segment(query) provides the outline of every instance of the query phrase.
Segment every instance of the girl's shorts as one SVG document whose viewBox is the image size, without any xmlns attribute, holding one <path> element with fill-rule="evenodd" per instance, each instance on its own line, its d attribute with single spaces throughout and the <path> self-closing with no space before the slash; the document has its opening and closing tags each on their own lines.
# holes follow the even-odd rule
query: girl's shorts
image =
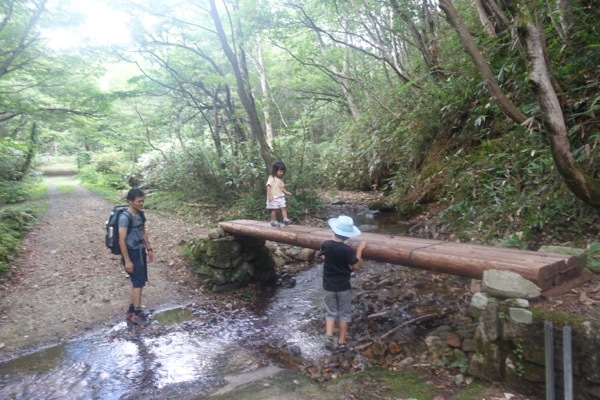
<svg viewBox="0 0 600 400">
<path fill-rule="evenodd" d="M 276 209 L 285 208 L 286 204 L 285 197 L 278 197 L 269 202 L 267 202 L 267 209 Z"/>
</svg>

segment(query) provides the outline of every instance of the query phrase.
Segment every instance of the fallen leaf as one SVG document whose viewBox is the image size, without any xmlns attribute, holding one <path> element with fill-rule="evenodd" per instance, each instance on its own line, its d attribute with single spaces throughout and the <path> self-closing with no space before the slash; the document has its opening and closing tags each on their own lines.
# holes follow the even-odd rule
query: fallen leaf
<svg viewBox="0 0 600 400">
<path fill-rule="evenodd" d="M 588 292 L 591 293 L 595 293 L 599 291 L 600 291 L 600 285 L 598 285 L 598 286 L 592 289 L 589 289 Z"/>
</svg>

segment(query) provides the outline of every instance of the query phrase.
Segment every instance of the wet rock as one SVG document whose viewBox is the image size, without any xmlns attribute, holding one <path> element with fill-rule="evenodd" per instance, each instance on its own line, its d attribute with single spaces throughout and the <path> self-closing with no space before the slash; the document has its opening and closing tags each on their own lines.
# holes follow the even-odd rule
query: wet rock
<svg viewBox="0 0 600 400">
<path fill-rule="evenodd" d="M 461 346 L 462 351 L 467 353 L 471 352 L 475 352 L 477 349 L 477 341 L 473 339 L 464 339 L 462 342 L 462 348 Z"/>
<path fill-rule="evenodd" d="M 445 344 L 440 337 L 436 336 L 427 336 L 424 341 L 430 353 L 433 354 L 439 353 L 445 346 Z"/>
<path fill-rule="evenodd" d="M 286 288 L 291 288 L 295 287 L 296 283 L 296 279 L 289 274 L 284 274 L 279 278 L 278 283 L 281 287 Z"/>
<path fill-rule="evenodd" d="M 316 251 L 312 249 L 304 248 L 299 252 L 297 256 L 298 260 L 303 261 L 310 261 L 314 259 L 316 252 Z"/>
<path fill-rule="evenodd" d="M 295 356 L 301 356 L 302 352 L 300 347 L 296 345 L 292 345 L 288 347 L 289 353 Z"/>
<path fill-rule="evenodd" d="M 464 375 L 462 374 L 458 374 L 452 378 L 452 380 L 455 384 L 460 385 L 464 383 L 465 379 Z"/>
<path fill-rule="evenodd" d="M 509 313 L 511 320 L 518 323 L 531 324 L 533 321 L 533 313 L 529 310 L 524 309 L 520 308 L 510 307 L 509 309 Z"/>
<path fill-rule="evenodd" d="M 515 272 L 510 271 L 488 270 L 483 273 L 482 289 L 491 296 L 499 298 L 516 298 L 533 299 L 539 297 L 541 293 L 541 289 L 536 285 Z"/>
<path fill-rule="evenodd" d="M 403 368 L 408 368 L 414 364 L 415 362 L 414 358 L 413 358 L 409 356 L 405 358 L 397 364 L 398 367 Z"/>
<path fill-rule="evenodd" d="M 446 340 L 446 344 L 451 347 L 457 348 L 461 346 L 461 341 L 460 337 L 456 334 L 455 333 L 451 333 L 447 335 Z"/>
<path fill-rule="evenodd" d="M 358 227 L 361 232 L 370 232 L 375 231 L 379 228 L 376 225 L 364 224 Z"/>
</svg>

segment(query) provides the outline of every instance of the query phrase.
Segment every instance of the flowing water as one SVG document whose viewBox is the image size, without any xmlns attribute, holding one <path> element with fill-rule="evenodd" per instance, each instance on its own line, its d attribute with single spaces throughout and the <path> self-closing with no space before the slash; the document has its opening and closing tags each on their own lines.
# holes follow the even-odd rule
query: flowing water
<svg viewBox="0 0 600 400">
<path fill-rule="evenodd" d="M 285 347 L 293 347 L 306 361 L 313 362 L 326 355 L 318 332 L 306 333 L 302 328 L 308 318 L 320 309 L 322 300 L 321 283 L 322 264 L 296 275 L 296 285 L 289 289 L 280 289 L 267 300 L 264 309 L 255 312 L 247 311 L 201 324 L 195 323 L 193 313 L 184 307 L 156 312 L 154 318 L 155 322 L 149 327 L 143 328 L 139 337 L 130 337 L 124 322 L 89 334 L 77 340 L 41 350 L 29 355 L 0 363 L 0 399 L 160 399 L 176 397 L 180 399 L 205 398 L 242 373 L 274 368 L 255 344 L 255 338 L 270 338 L 281 341 Z M 408 225 L 398 222 L 398 217 L 375 216 L 367 213 L 354 216 L 356 223 L 370 230 L 388 233 L 407 233 Z"/>
</svg>

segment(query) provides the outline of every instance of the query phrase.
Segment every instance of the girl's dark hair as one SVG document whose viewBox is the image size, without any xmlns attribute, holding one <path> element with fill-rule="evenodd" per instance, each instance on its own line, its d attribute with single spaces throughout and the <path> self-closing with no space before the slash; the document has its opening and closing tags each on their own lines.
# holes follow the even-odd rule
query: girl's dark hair
<svg viewBox="0 0 600 400">
<path fill-rule="evenodd" d="M 133 201 L 137 198 L 141 197 L 145 197 L 145 195 L 143 191 L 141 189 L 137 188 L 133 188 L 128 191 L 126 198 L 129 201 Z"/>
<path fill-rule="evenodd" d="M 271 175 L 274 176 L 276 175 L 279 170 L 283 170 L 285 173 L 286 169 L 286 164 L 282 161 L 275 161 L 272 166 Z"/>
</svg>

